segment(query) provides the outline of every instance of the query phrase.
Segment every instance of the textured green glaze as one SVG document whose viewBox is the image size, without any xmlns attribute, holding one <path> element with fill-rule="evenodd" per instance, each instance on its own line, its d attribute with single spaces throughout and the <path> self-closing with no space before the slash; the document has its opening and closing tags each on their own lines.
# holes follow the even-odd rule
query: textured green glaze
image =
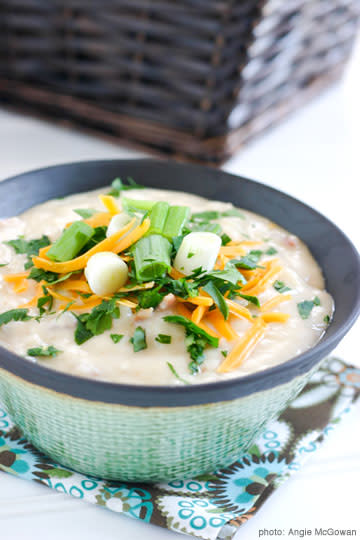
<svg viewBox="0 0 360 540">
<path fill-rule="evenodd" d="M 230 401 L 188 407 L 150 408 L 141 408 L 95 402 L 75 398 L 36 386 L 0 368 L 0 398 L 12 419 L 35 446 L 59 463 L 86 474 L 111 479 L 119 479 L 138 482 L 149 481 L 163 481 L 178 478 L 193 477 L 229 465 L 248 448 L 270 420 L 276 418 L 288 404 L 301 390 L 312 373 L 318 368 L 319 364 L 306 374 L 287 383 L 268 390 Z"/>
</svg>

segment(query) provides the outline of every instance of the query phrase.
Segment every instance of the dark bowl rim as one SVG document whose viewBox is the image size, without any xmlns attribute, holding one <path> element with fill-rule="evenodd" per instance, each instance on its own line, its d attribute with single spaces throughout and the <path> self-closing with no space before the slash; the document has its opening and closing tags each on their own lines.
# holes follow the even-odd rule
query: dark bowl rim
<svg viewBox="0 0 360 540">
<path fill-rule="evenodd" d="M 175 407 L 190 406 L 232 400 L 257 392 L 267 390 L 290 381 L 295 377 L 304 375 L 320 362 L 325 356 L 331 352 L 353 325 L 360 311 L 360 292 L 358 289 L 352 310 L 331 336 L 325 335 L 317 344 L 306 351 L 282 363 L 254 373 L 221 381 L 206 383 L 196 383 L 190 386 L 173 386 L 139 385 L 101 381 L 64 373 L 30 361 L 8 350 L 0 345 L 0 368 L 34 385 L 71 397 L 88 401 L 135 407 Z M 357 265 L 357 275 L 360 275 L 360 257 L 354 245 L 340 228 L 325 216 L 310 206 L 287 193 L 257 181 L 225 171 L 202 166 L 148 158 L 133 158 L 131 159 L 116 159 L 86 160 L 58 164 L 27 171 L 8 178 L 1 182 L 1 187 L 27 175 L 42 173 L 55 169 L 64 169 L 79 166 L 94 165 L 98 166 L 117 163 L 122 164 L 136 161 L 168 167 L 177 167 L 187 169 L 207 169 L 210 173 L 215 171 L 251 186 L 255 185 L 264 190 L 284 198 L 304 207 L 331 228 L 337 231 L 353 252 Z"/>
</svg>

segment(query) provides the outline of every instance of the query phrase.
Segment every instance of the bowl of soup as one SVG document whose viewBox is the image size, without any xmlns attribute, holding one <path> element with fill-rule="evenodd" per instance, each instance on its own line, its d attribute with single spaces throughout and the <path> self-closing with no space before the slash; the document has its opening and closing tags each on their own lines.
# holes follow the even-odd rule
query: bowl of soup
<svg viewBox="0 0 360 540">
<path fill-rule="evenodd" d="M 333 223 L 305 204 L 260 183 L 204 167 L 148 160 L 111 160 L 62 165 L 20 175 L 0 183 L 0 286 L 2 305 L 0 316 L 0 398 L 14 421 L 35 446 L 61 464 L 83 473 L 110 479 L 152 482 L 200 475 L 228 465 L 245 452 L 271 419 L 278 417 L 353 324 L 359 312 L 359 257 L 353 245 Z"/>
</svg>

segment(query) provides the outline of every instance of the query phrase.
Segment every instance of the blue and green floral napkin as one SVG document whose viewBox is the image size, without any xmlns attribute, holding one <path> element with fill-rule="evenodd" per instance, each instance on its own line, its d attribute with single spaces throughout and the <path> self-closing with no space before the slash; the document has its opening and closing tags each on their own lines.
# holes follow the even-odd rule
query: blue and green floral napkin
<svg viewBox="0 0 360 540">
<path fill-rule="evenodd" d="M 58 465 L 35 449 L 22 435 L 18 428 L 12 424 L 5 411 L 0 408 L 0 469 L 13 475 L 37 482 L 75 497 L 140 520 L 206 540 L 231 539 L 241 525 L 252 517 L 277 487 L 299 469 L 304 461 L 318 448 L 341 420 L 350 410 L 351 406 L 360 395 L 360 371 L 338 359 L 329 358 L 322 366 L 302 392 L 278 419 L 268 424 L 267 429 L 246 454 L 228 468 L 195 478 L 151 485 L 120 482 L 111 482 L 85 476 Z"/>
</svg>

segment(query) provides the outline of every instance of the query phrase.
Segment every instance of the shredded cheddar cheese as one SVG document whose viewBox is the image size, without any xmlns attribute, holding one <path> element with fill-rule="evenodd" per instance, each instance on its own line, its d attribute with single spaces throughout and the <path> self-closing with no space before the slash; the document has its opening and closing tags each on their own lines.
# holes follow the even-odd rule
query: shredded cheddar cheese
<svg viewBox="0 0 360 540">
<path fill-rule="evenodd" d="M 256 346 L 261 340 L 264 337 L 266 329 L 266 323 L 259 317 L 252 326 L 247 331 L 242 338 L 240 338 L 226 358 L 220 365 L 217 370 L 220 373 L 224 373 L 232 371 L 240 367 L 240 366 L 248 357 L 252 352 Z"/>
</svg>

